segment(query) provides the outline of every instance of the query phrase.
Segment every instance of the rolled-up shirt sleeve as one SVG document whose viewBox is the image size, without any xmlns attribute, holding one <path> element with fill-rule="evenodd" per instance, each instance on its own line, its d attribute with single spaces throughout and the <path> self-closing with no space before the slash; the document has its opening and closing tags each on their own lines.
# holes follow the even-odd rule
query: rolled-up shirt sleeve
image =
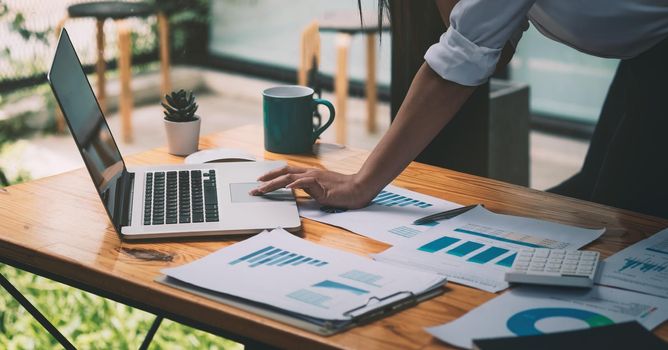
<svg viewBox="0 0 668 350">
<path fill-rule="evenodd" d="M 467 86 L 476 86 L 485 83 L 493 73 L 504 46 L 509 40 L 515 48 L 523 31 L 528 28 L 527 13 L 536 0 L 460 0 L 453 9 L 450 16 L 450 27 L 440 38 L 439 42 L 430 47 L 424 57 L 428 65 L 443 78 Z"/>
</svg>

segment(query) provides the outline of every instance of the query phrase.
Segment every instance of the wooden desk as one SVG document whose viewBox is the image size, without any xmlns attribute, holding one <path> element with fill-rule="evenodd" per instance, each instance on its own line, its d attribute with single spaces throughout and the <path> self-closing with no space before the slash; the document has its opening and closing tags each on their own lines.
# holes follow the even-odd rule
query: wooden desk
<svg viewBox="0 0 668 350">
<path fill-rule="evenodd" d="M 452 283 L 448 283 L 446 293 L 403 312 L 331 337 L 323 337 L 159 284 L 153 281 L 162 268 L 184 264 L 242 239 L 238 237 L 210 240 L 151 243 L 122 243 L 111 226 L 87 173 L 81 169 L 76 171 L 10 187 L 0 195 L 0 259 L 8 263 L 148 311 L 162 314 L 169 318 L 243 342 L 252 340 L 278 347 L 306 349 L 331 348 L 395 349 L 439 349 L 447 346 L 426 333 L 422 328 L 454 320 L 473 308 L 493 298 L 493 294 Z M 414 163 L 394 183 L 400 186 L 463 204 L 483 203 L 494 212 L 521 215 L 586 227 L 606 226 L 608 230 L 603 237 L 587 247 L 600 251 L 605 257 L 668 226 L 668 220 L 661 219 L 576 200 L 430 166 Z M 319 145 L 316 157 L 284 156 L 263 152 L 261 130 L 256 126 L 249 126 L 202 138 L 201 148 L 226 147 L 241 148 L 268 159 L 285 159 L 292 164 L 306 166 L 323 166 L 337 171 L 354 172 L 367 156 L 367 152 L 327 145 Z M 362 255 L 383 251 L 387 245 L 332 227 L 304 219 L 304 236 L 308 240 Z M 165 147 L 126 158 L 129 164 L 178 163 L 183 159 L 167 154 Z M 668 324 L 664 324 L 655 331 L 664 339 L 668 339 Z"/>
</svg>

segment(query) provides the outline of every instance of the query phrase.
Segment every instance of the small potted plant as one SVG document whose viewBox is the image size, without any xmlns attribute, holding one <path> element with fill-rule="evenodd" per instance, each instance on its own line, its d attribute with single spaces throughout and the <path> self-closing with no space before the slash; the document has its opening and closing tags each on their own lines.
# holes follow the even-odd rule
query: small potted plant
<svg viewBox="0 0 668 350">
<path fill-rule="evenodd" d="M 164 96 L 167 103 L 161 102 L 164 109 L 164 120 L 167 137 L 169 153 L 174 155 L 185 156 L 197 151 L 200 131 L 201 120 L 195 113 L 199 107 L 195 101 L 195 97 L 191 91 L 187 93 L 184 89 Z"/>
</svg>

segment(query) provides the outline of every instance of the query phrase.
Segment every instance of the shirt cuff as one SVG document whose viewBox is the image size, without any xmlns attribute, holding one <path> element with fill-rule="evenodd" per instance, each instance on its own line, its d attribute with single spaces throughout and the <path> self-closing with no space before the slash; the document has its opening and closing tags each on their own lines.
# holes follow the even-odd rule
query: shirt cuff
<svg viewBox="0 0 668 350">
<path fill-rule="evenodd" d="M 494 49 L 480 46 L 470 41 L 451 26 L 440 38 L 439 43 L 432 45 L 427 51 L 424 57 L 428 65 L 439 75 L 445 79 L 462 85 L 471 86 L 477 86 L 485 83 L 493 73 L 501 53 L 502 49 Z"/>
</svg>

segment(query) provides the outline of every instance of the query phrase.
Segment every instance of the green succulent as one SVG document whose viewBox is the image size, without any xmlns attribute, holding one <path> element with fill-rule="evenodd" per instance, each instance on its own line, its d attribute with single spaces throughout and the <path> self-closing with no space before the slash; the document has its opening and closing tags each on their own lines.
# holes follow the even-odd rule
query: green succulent
<svg viewBox="0 0 668 350">
<path fill-rule="evenodd" d="M 164 108 L 165 120 L 176 122 L 187 122 L 196 120 L 195 113 L 198 108 L 198 106 L 195 101 L 195 97 L 191 90 L 189 93 L 182 89 L 177 92 L 173 92 L 170 94 L 164 96 L 167 103 L 161 102 L 161 104 Z"/>
</svg>

